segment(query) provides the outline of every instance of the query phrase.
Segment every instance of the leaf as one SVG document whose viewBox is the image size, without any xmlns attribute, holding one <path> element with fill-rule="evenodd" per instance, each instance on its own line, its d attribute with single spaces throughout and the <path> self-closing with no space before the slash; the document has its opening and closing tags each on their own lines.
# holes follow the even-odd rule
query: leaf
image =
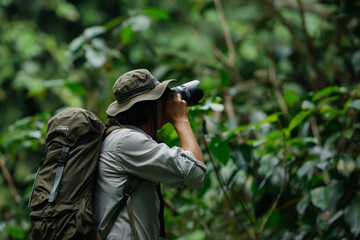
<svg viewBox="0 0 360 240">
<path fill-rule="evenodd" d="M 224 111 L 224 105 L 220 103 L 213 102 L 210 100 L 206 100 L 204 104 L 200 106 L 199 110 L 210 110 L 210 109 L 217 112 L 221 112 Z"/>
<path fill-rule="evenodd" d="M 298 93 L 292 89 L 288 89 L 284 94 L 284 98 L 286 103 L 288 106 L 292 106 L 296 104 L 299 100 L 300 99 Z"/>
<path fill-rule="evenodd" d="M 15 238 L 20 239 L 25 239 L 25 234 L 23 230 L 22 230 L 17 226 L 10 226 L 6 227 L 6 230 L 9 234 L 10 235 Z"/>
<path fill-rule="evenodd" d="M 85 38 L 83 35 L 81 35 L 77 37 L 72 40 L 69 45 L 69 50 L 70 52 L 74 52 L 80 48 L 84 43 L 86 39 Z"/>
<path fill-rule="evenodd" d="M 134 31 L 132 30 L 130 25 L 128 25 L 126 26 L 121 29 L 120 36 L 123 41 L 125 44 L 131 42 L 131 41 L 135 35 Z"/>
<path fill-rule="evenodd" d="M 213 138 L 210 143 L 209 148 L 210 146 L 210 151 L 219 161 L 225 165 L 228 161 L 230 158 L 231 149 L 227 143 L 222 141 L 221 140 L 217 138 Z"/>
<path fill-rule="evenodd" d="M 297 171 L 297 175 L 300 179 L 301 178 L 306 175 L 311 173 L 314 168 L 316 164 L 316 162 L 314 161 L 308 161 L 304 163 Z"/>
<path fill-rule="evenodd" d="M 205 239 L 205 232 L 202 230 L 197 230 L 193 231 L 190 231 L 190 233 L 186 234 L 183 236 L 179 238 L 176 239 L 179 240 L 186 240 Z"/>
<path fill-rule="evenodd" d="M 238 148 L 240 151 L 246 163 L 250 163 L 251 161 L 252 149 L 248 144 L 244 143 L 238 146 Z"/>
<path fill-rule="evenodd" d="M 66 1 L 59 1 L 57 4 L 56 12 L 58 16 L 62 17 L 70 21 L 72 21 L 74 22 L 78 20 L 80 15 L 75 6 L 72 4 Z"/>
<path fill-rule="evenodd" d="M 312 204 L 317 207 L 323 210 L 328 206 L 331 199 L 332 195 L 334 191 L 334 186 L 332 185 L 327 185 L 329 186 L 324 186 L 313 189 L 310 193 L 311 199 Z"/>
<path fill-rule="evenodd" d="M 87 92 L 83 85 L 79 83 L 69 82 L 68 82 L 64 85 L 68 88 L 74 93 L 78 94 L 76 95 L 84 96 L 88 93 Z"/>
<path fill-rule="evenodd" d="M 269 116 L 262 120 L 257 123 L 257 127 L 258 127 L 265 123 L 273 122 L 277 122 L 278 118 L 278 114 L 274 113 L 270 115 Z"/>
<path fill-rule="evenodd" d="M 308 111 L 303 111 L 301 112 L 300 112 L 290 121 L 288 130 L 291 132 L 291 131 L 299 125 L 304 122 L 304 119 L 311 113 Z"/>
<path fill-rule="evenodd" d="M 313 96 L 312 101 L 316 101 L 324 97 L 328 96 L 333 93 L 339 93 L 340 91 L 338 86 L 331 86 L 327 87 L 318 92 Z"/>
<path fill-rule="evenodd" d="M 106 55 L 103 51 L 99 51 L 88 45 L 89 46 L 86 46 L 85 56 L 87 60 L 92 66 L 96 67 L 100 67 L 104 65 L 107 59 Z"/>
<path fill-rule="evenodd" d="M 360 99 L 356 99 L 356 100 L 351 101 L 348 105 L 349 108 L 353 108 L 357 110 L 360 110 Z"/>
<path fill-rule="evenodd" d="M 139 32 L 144 31 L 150 28 L 151 22 L 149 18 L 147 16 L 143 15 L 140 15 L 132 17 L 126 21 L 125 25 L 128 24 L 130 25 L 132 30 L 135 32 Z"/>
<path fill-rule="evenodd" d="M 166 20 L 170 18 L 170 17 L 169 13 L 164 10 L 160 8 L 152 7 L 150 7 L 145 9 L 145 14 L 156 19 Z"/>
<path fill-rule="evenodd" d="M 262 157 L 260 161 L 260 166 L 258 170 L 259 174 L 260 174 L 266 178 L 270 177 L 273 173 L 275 169 L 279 163 L 279 158 L 271 154 L 267 154 L 263 156 Z"/>
<path fill-rule="evenodd" d="M 360 231 L 360 203 L 359 199 L 355 198 L 351 203 L 350 205 L 346 206 L 345 210 L 344 211 L 344 217 L 345 221 L 348 225 L 350 227 L 350 231 L 355 235 L 356 238 L 359 235 Z"/>
<path fill-rule="evenodd" d="M 120 17 L 117 17 L 111 20 L 105 24 L 104 23 L 104 27 L 107 31 L 113 28 L 114 27 L 118 26 L 121 22 L 123 22 L 125 18 L 122 16 L 118 16 Z"/>
<path fill-rule="evenodd" d="M 102 26 L 92 26 L 94 27 L 90 27 L 86 29 L 85 29 L 83 34 L 86 39 L 90 39 L 94 37 L 102 34 L 106 32 L 106 28 Z"/>
<path fill-rule="evenodd" d="M 309 194 L 305 194 L 300 200 L 297 204 L 296 207 L 297 211 L 300 215 L 304 214 L 310 202 L 310 198 Z"/>
<path fill-rule="evenodd" d="M 223 87 L 227 86 L 230 82 L 231 81 L 231 77 L 229 72 L 225 70 L 221 70 L 220 73 L 221 80 L 221 84 Z"/>
<path fill-rule="evenodd" d="M 314 103 L 307 100 L 306 100 L 302 102 L 301 109 L 304 110 L 313 110 L 315 108 L 315 104 Z"/>
</svg>

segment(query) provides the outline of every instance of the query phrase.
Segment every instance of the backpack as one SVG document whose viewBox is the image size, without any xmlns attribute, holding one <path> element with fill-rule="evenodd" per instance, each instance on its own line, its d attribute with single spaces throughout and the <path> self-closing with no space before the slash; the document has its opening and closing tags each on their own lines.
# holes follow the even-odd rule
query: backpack
<svg viewBox="0 0 360 240">
<path fill-rule="evenodd" d="M 80 239 L 92 240 L 105 239 L 120 211 L 127 203 L 132 193 L 136 190 L 140 180 L 134 177 L 129 176 L 125 187 L 123 199 L 119 202 L 117 210 L 106 228 L 104 232 L 99 233 L 93 213 L 93 189 L 97 166 L 103 138 L 109 134 L 112 130 L 122 127 L 110 121 L 106 126 L 103 123 L 95 114 L 81 108 L 68 108 L 49 119 L 46 134 L 46 147 L 37 171 L 29 201 L 29 205 L 32 209 L 29 217 L 32 225 L 32 237 L 34 240 L 43 239 Z"/>
</svg>

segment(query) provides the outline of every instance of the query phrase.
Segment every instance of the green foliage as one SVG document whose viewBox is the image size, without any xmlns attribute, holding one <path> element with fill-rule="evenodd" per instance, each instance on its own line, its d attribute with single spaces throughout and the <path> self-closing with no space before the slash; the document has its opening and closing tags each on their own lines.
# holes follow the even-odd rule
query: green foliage
<svg viewBox="0 0 360 240">
<path fill-rule="evenodd" d="M 169 239 L 356 239 L 360 232 L 359 180 L 360 164 L 359 150 L 360 70 L 360 7 L 358 1 L 345 0 L 335 1 L 301 0 L 297 1 L 239 0 L 157 1 L 142 0 L 128 1 L 112 1 L 84 0 L 73 2 L 62 0 L 37 1 L 31 4 L 24 4 L 19 0 L 0 0 L 0 127 L 0 215 L 0 239 L 28 239 L 31 227 L 28 217 L 27 201 L 36 169 L 42 154 L 47 120 L 58 111 L 67 106 L 85 107 L 105 121 L 107 107 L 114 99 L 111 89 L 117 77 L 126 71 L 136 68 L 148 68 L 159 80 L 177 78 L 177 85 L 193 79 L 199 79 L 205 95 L 202 105 L 190 108 L 190 122 L 203 150 L 208 171 L 204 187 L 199 190 L 165 188 L 167 230 Z M 179 144 L 173 126 L 166 125 L 159 134 L 159 139 L 171 146 Z"/>
</svg>

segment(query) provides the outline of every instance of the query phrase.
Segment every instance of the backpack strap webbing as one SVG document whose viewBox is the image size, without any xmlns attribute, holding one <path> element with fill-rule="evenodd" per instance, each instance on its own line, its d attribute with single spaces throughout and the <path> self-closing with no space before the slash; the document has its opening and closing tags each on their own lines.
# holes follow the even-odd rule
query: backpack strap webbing
<svg viewBox="0 0 360 240">
<path fill-rule="evenodd" d="M 59 159 L 58 158 L 57 165 L 57 169 L 54 184 L 53 188 L 52 188 L 48 202 L 53 202 L 56 200 L 59 186 L 61 180 L 65 165 L 66 165 L 67 159 L 69 153 L 70 147 L 64 145 L 62 148 Z"/>
<path fill-rule="evenodd" d="M 132 230 L 134 237 L 135 240 L 136 238 L 136 233 L 134 216 L 131 203 L 131 196 L 135 191 L 138 187 L 140 185 L 141 179 L 131 175 L 128 175 L 128 177 L 124 187 L 123 197 L 122 198 L 119 202 L 115 208 L 115 210 L 109 222 L 106 226 L 104 230 L 100 232 L 100 239 L 102 240 L 106 238 L 121 211 L 124 207 L 126 204 L 127 206 Z M 105 125 L 106 128 L 104 137 L 108 136 L 113 130 L 124 128 L 117 120 L 109 117 Z"/>
<path fill-rule="evenodd" d="M 107 235 L 111 229 L 121 211 L 126 204 L 128 207 L 128 211 L 130 219 L 132 231 L 133 231 L 134 239 L 136 239 L 136 232 L 134 219 L 134 215 L 132 210 L 131 201 L 131 196 L 135 191 L 139 185 L 141 181 L 141 179 L 131 175 L 129 175 L 126 183 L 124 189 L 123 197 L 122 198 L 117 205 L 115 210 L 109 222 L 103 231 L 100 232 L 101 239 L 105 239 Z"/>
<path fill-rule="evenodd" d="M 113 131 L 117 129 L 125 128 L 115 119 L 113 118 L 108 118 L 108 119 L 105 125 L 105 132 L 104 137 L 106 137 Z"/>
</svg>

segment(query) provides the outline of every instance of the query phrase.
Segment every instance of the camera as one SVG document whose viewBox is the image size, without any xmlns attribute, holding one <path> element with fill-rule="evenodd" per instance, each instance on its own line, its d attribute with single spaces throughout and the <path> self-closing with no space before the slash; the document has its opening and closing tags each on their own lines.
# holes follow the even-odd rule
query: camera
<svg viewBox="0 0 360 240">
<path fill-rule="evenodd" d="M 196 86 L 201 82 L 198 80 L 193 80 L 189 82 L 178 86 L 176 87 L 171 88 L 171 90 L 175 90 L 177 93 L 181 95 L 182 100 L 184 100 L 186 101 L 188 106 L 192 106 L 199 105 L 199 101 L 203 98 L 203 90 L 202 90 Z"/>
</svg>

